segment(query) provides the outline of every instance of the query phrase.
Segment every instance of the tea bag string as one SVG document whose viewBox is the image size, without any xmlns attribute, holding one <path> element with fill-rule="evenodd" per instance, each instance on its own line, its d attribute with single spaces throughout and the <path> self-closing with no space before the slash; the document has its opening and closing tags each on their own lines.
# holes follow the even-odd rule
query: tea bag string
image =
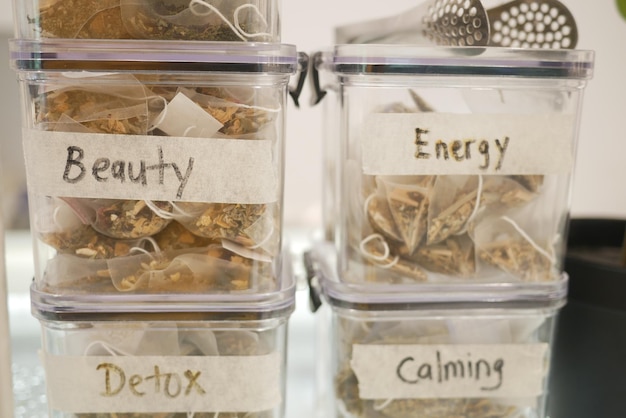
<svg viewBox="0 0 626 418">
<path fill-rule="evenodd" d="M 274 226 L 272 222 L 270 230 L 266 236 L 261 240 L 255 244 L 247 247 L 247 248 L 252 249 L 257 249 L 259 248 L 269 241 L 273 235 L 274 231 Z"/>
<path fill-rule="evenodd" d="M 233 16 L 235 25 L 241 33 L 243 35 L 249 38 L 260 37 L 264 36 L 267 37 L 271 37 L 272 35 L 266 32 L 248 33 L 242 29 L 239 23 L 239 13 L 245 8 L 250 8 L 254 10 L 255 14 L 259 17 L 263 24 L 266 29 L 268 24 L 265 18 L 256 5 L 250 4 L 243 4 L 236 8 Z"/>
<path fill-rule="evenodd" d="M 501 219 L 512 225 L 515 230 L 538 252 L 547 258 L 551 263 L 555 262 L 554 256 L 549 253 L 540 246 L 512 219 L 506 216 L 502 216 Z"/>
<path fill-rule="evenodd" d="M 240 25 L 238 16 L 241 10 L 241 9 L 249 7 L 253 8 L 263 21 L 263 22 L 267 28 L 267 23 L 261 13 L 255 5 L 246 5 L 240 6 L 235 10 L 233 18 L 236 25 L 234 25 L 214 6 L 202 0 L 190 0 L 189 7 L 190 11 L 197 16 L 206 16 L 212 13 L 214 13 L 227 24 L 232 31 L 243 41 L 247 41 L 247 38 L 262 36 L 271 36 L 271 34 L 262 32 L 251 34 L 244 31 Z M 208 11 L 202 11 L 196 10 L 194 6 L 199 6 L 207 8 Z"/>
<path fill-rule="evenodd" d="M 390 249 L 386 241 L 383 236 L 377 233 L 374 233 L 362 240 L 359 246 L 361 252 L 368 258 L 377 262 L 386 261 L 390 254 Z M 378 256 L 368 251 L 365 246 L 367 244 L 375 239 L 379 239 L 381 241 L 384 248 L 383 255 Z M 380 267 L 383 268 L 390 268 L 397 264 L 399 260 L 399 256 L 396 255 L 392 261 L 386 264 L 375 263 Z"/>
<path fill-rule="evenodd" d="M 146 237 L 142 238 L 141 242 L 142 244 L 144 240 L 148 242 L 152 245 L 154 252 L 157 256 L 161 254 L 161 250 L 156 241 L 151 237 Z M 146 249 L 139 246 L 134 246 L 129 249 L 129 253 L 135 253 L 139 252 L 149 256 L 152 260 L 154 260 L 154 256 L 148 251 Z"/>
</svg>

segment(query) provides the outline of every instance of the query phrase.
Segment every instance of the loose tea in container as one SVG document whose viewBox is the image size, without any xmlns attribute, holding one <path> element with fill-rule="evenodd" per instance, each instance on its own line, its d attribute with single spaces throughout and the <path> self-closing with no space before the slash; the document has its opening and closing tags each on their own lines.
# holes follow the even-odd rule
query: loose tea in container
<svg viewBox="0 0 626 418">
<path fill-rule="evenodd" d="M 219 43 L 198 48 L 189 44 L 176 56 L 189 54 L 191 71 L 153 71 L 154 66 L 168 68 L 173 55 L 164 50 L 172 44 L 123 43 L 116 55 L 75 40 L 68 43 L 69 59 L 51 43 L 51 62 L 30 56 L 15 65 L 30 67 L 32 58 L 38 65 L 65 66 L 64 57 L 76 66 L 91 65 L 108 71 L 50 71 L 42 82 L 27 69 L 21 72 L 27 125 L 24 129 L 24 144 L 29 182 L 29 195 L 37 265 L 36 287 L 54 294 L 263 292 L 276 288 L 282 236 L 282 158 L 285 106 L 288 77 L 296 69 L 296 57 L 282 57 L 289 48 L 279 45 L 239 46 L 240 58 L 249 55 L 253 64 L 235 72 L 210 71 L 210 67 L 227 65 L 232 58 Z M 150 70 L 111 71 L 127 65 L 124 53 L 136 53 L 141 46 L 151 59 L 144 62 Z M 197 72 L 197 65 L 206 65 L 209 70 Z M 153 62 L 155 56 L 164 58 L 164 62 Z M 74 61 L 76 56 L 87 57 L 84 61 Z"/>
<path fill-rule="evenodd" d="M 147 304 L 144 297 L 129 298 L 122 313 L 118 311 L 112 299 L 94 295 L 87 304 L 77 301 L 70 314 L 48 298 L 48 294 L 34 290 L 34 313 L 42 325 L 42 361 L 47 383 L 47 402 L 49 415 L 67 418 L 125 417 L 202 418 L 232 417 L 279 418 L 284 415 L 286 333 L 288 319 L 294 308 L 295 285 L 290 269 L 284 269 L 280 289 L 260 294 L 216 295 L 190 303 L 176 303 L 153 300 Z"/>
<path fill-rule="evenodd" d="M 591 75 L 594 55 L 588 51 L 512 50 L 493 48 L 432 48 L 415 45 L 354 45 L 337 45 L 333 51 L 317 53 L 314 71 L 331 72 L 335 79 L 317 87 L 318 99 L 324 97 L 322 87 L 331 86 L 328 91 L 340 92 L 334 96 L 340 117 L 335 162 L 339 167 L 326 182 L 340 188 L 331 198 L 335 242 L 340 251 L 337 262 L 343 281 L 405 284 L 410 282 L 455 284 L 545 282 L 558 280 L 562 263 L 580 108 L 581 92 Z"/>
<path fill-rule="evenodd" d="M 18 29 L 21 37 L 28 38 L 126 39 L 183 40 L 236 42 L 280 42 L 280 30 L 278 22 L 279 6 L 275 1 L 239 0 L 232 1 L 218 0 L 104 0 L 46 0 L 20 3 L 16 6 L 18 10 Z"/>
<path fill-rule="evenodd" d="M 318 376 L 318 399 L 322 415 L 332 418 L 414 418 L 546 418 L 546 400 L 550 369 L 552 336 L 557 312 L 564 304 L 567 285 L 565 277 L 538 292 L 527 287 L 501 287 L 461 286 L 452 292 L 447 285 L 427 283 L 376 284 L 350 283 L 340 280 L 334 265 L 335 250 L 331 245 L 315 248 L 310 255 L 313 292 L 319 292 L 321 306 L 316 314 L 321 328 Z"/>
</svg>

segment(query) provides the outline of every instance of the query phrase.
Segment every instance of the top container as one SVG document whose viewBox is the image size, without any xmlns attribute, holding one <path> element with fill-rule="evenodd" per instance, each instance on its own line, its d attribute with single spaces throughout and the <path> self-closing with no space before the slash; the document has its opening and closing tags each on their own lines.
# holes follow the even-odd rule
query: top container
<svg viewBox="0 0 626 418">
<path fill-rule="evenodd" d="M 401 283 L 416 282 L 458 283 L 503 282 L 541 282 L 559 280 L 570 204 L 570 188 L 576 148 L 583 90 L 592 73 L 593 53 L 588 51 L 485 48 L 437 48 L 393 45 L 339 45 L 331 52 L 317 54 L 312 58 L 317 84 L 318 101 L 323 95 L 320 79 L 327 78 L 339 102 L 339 130 L 331 146 L 336 159 L 325 166 L 337 167 L 336 175 L 327 173 L 327 188 L 336 190 L 326 215 L 334 226 L 333 235 L 339 251 L 338 266 L 342 280 L 353 282 Z"/>
<path fill-rule="evenodd" d="M 28 0 L 14 2 L 16 37 L 27 39 L 66 38 L 95 39 L 190 40 L 250 42 L 280 42 L 279 0 L 73 0 Z"/>
<path fill-rule="evenodd" d="M 284 127 L 289 77 L 300 67 L 306 67 L 306 56 L 297 54 L 294 46 L 278 44 L 233 44 L 209 42 L 125 41 L 17 41 L 11 44 L 12 63 L 20 79 L 23 109 L 23 134 L 32 230 L 35 243 L 35 285 L 39 291 L 62 295 L 263 292 L 280 287 L 277 273 L 281 267 Z"/>
</svg>

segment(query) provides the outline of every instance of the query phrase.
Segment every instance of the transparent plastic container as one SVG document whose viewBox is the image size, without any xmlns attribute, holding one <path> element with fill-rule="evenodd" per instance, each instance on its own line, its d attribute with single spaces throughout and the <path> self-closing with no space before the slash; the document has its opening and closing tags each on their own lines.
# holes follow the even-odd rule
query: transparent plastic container
<svg viewBox="0 0 626 418">
<path fill-rule="evenodd" d="M 333 51 L 315 54 L 313 80 L 319 80 L 315 93 L 320 98 L 326 93 L 340 107 L 336 151 L 328 165 L 337 164 L 336 174 L 327 173 L 326 188 L 336 187 L 335 201 L 325 209 L 325 216 L 333 221 L 341 281 L 386 283 L 545 282 L 560 279 L 570 203 L 570 193 L 584 87 L 592 75 L 594 52 L 570 50 L 534 50 L 495 48 L 438 48 L 392 45 L 338 45 Z M 324 81 L 333 88 L 323 88 Z"/>
<path fill-rule="evenodd" d="M 318 336 L 317 405 L 320 417 L 361 418 L 366 417 L 404 418 L 411 417 L 432 418 L 454 417 L 473 418 L 545 418 L 554 327 L 557 315 L 565 300 L 567 277 L 554 282 L 550 290 L 514 285 L 493 285 L 489 287 L 455 286 L 453 293 L 435 284 L 388 285 L 354 284 L 340 281 L 329 264 L 330 259 L 317 254 L 316 290 L 321 294 L 322 305 L 317 314 Z"/>
<path fill-rule="evenodd" d="M 45 39 L 54 38 L 77 39 L 120 39 L 209 41 L 232 42 L 281 42 L 280 0 L 29 0 L 27 1 L 15 1 L 13 5 L 16 37 L 27 39 Z"/>
<path fill-rule="evenodd" d="M 297 55 L 294 46 L 208 43 L 77 41 L 17 41 L 11 43 L 11 62 L 18 74 L 22 93 L 23 131 L 31 226 L 35 242 L 35 282 L 38 289 L 57 294 L 261 292 L 278 288 L 277 275 L 282 244 L 283 160 L 285 118 L 289 77 L 306 64 L 306 54 Z"/>
<path fill-rule="evenodd" d="M 46 377 L 47 400 L 50 417 L 122 417 L 203 418 L 232 417 L 280 418 L 284 416 L 287 326 L 295 303 L 295 287 L 293 275 L 285 276 L 282 289 L 262 294 L 208 297 L 202 301 L 189 299 L 182 303 L 171 303 L 165 298 L 147 303 L 141 296 L 122 305 L 102 297 L 89 304 L 78 300 L 72 305 L 59 304 L 54 298 L 32 289 L 32 311 L 42 325 L 42 362 Z"/>
</svg>

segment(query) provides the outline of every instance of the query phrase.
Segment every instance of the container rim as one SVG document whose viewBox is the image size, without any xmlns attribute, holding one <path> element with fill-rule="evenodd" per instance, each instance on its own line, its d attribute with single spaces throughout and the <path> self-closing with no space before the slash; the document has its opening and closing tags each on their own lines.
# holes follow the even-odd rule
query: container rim
<svg viewBox="0 0 626 418">
<path fill-rule="evenodd" d="M 53 320 L 76 320 L 91 319 L 104 320 L 137 319 L 198 319 L 237 320 L 241 319 L 256 320 L 288 316 L 295 308 L 295 299 L 296 283 L 291 258 L 286 250 L 282 253 L 282 268 L 278 278 L 281 288 L 274 291 L 256 292 L 190 294 L 116 294 L 94 295 L 69 295 L 48 293 L 37 289 L 34 282 L 30 288 L 31 310 L 35 318 Z"/>
<path fill-rule="evenodd" d="M 585 50 L 510 48 L 496 47 L 428 47 L 412 45 L 356 44 L 336 45 L 332 51 L 324 53 L 323 68 L 342 75 L 437 75 L 472 76 L 513 76 L 535 78 L 559 78 L 590 79 L 593 73 L 595 51 Z"/>
<path fill-rule="evenodd" d="M 527 308 L 557 308 L 564 305 L 567 294 L 568 276 L 565 272 L 556 281 L 539 283 L 470 283 L 466 284 L 452 283 L 380 284 L 343 282 L 339 279 L 335 266 L 336 252 L 333 246 L 325 243 L 315 247 L 309 255 L 311 262 L 308 269 L 309 280 L 312 286 L 325 301 L 334 308 L 344 308 L 368 311 L 396 311 L 434 309 Z M 321 303 L 321 298 L 316 299 Z"/>
<path fill-rule="evenodd" d="M 294 74 L 298 68 L 299 58 L 295 45 L 270 43 L 241 43 L 202 41 L 112 40 L 52 39 L 39 40 L 18 39 L 9 39 L 9 51 L 11 67 L 18 71 L 73 70 L 104 70 L 108 71 L 123 70 L 164 70 L 176 72 L 193 71 L 220 71 L 252 73 Z"/>
</svg>

